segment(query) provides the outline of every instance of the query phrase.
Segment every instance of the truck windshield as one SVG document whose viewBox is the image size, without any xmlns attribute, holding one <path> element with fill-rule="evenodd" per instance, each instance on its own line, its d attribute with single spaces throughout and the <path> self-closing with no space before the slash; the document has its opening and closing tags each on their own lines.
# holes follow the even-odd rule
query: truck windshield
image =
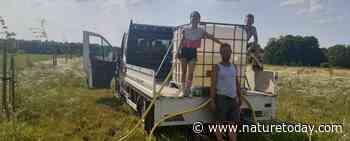
<svg viewBox="0 0 350 141">
<path fill-rule="evenodd" d="M 153 39 L 148 39 L 140 38 L 137 40 L 137 47 L 144 48 L 157 48 L 164 49 L 168 47 L 170 42 L 170 40 Z"/>
</svg>

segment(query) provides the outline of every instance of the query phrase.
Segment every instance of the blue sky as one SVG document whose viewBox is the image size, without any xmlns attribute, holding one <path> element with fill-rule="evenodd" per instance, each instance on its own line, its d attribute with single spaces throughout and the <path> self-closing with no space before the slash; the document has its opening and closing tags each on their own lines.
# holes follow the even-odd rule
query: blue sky
<svg viewBox="0 0 350 141">
<path fill-rule="evenodd" d="M 35 39 L 29 28 L 34 27 L 38 27 L 42 18 L 46 18 L 46 29 L 50 40 L 82 42 L 82 30 L 87 30 L 99 33 L 103 35 L 115 46 L 119 46 L 121 38 L 123 32 L 126 31 L 131 18 L 138 23 L 142 23 L 162 25 L 176 25 L 189 22 L 189 15 L 191 11 L 198 10 L 202 16 L 202 20 L 207 21 L 234 23 L 242 24 L 244 15 L 248 13 L 254 13 L 261 45 L 265 45 L 269 38 L 287 34 L 302 35 L 314 35 L 319 39 L 321 47 L 327 47 L 336 44 L 350 44 L 350 0 L 0 0 L 0 16 L 4 17 L 8 25 L 9 30 L 17 33 L 17 38 L 26 39 Z"/>
</svg>

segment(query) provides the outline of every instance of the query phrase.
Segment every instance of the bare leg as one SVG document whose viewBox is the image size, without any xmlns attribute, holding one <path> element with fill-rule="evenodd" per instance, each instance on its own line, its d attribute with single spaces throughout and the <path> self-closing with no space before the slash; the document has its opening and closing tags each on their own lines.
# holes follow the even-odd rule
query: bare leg
<svg viewBox="0 0 350 141">
<path fill-rule="evenodd" d="M 182 73 L 181 78 L 181 89 L 182 89 L 186 88 L 184 87 L 186 83 L 184 82 L 186 82 L 187 68 L 187 61 L 184 59 L 179 60 L 181 61 L 181 69 Z"/>
<path fill-rule="evenodd" d="M 192 82 L 195 69 L 195 64 L 193 63 L 189 63 L 188 66 L 188 81 Z M 190 88 L 192 84 L 188 85 L 190 86 L 186 86 L 189 88 Z"/>
</svg>

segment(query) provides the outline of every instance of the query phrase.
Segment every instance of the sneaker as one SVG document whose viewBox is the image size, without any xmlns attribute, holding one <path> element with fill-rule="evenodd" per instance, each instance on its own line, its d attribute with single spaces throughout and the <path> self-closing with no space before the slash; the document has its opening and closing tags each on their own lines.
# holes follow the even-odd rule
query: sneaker
<svg viewBox="0 0 350 141">
<path fill-rule="evenodd" d="M 184 97 L 187 96 L 186 86 L 185 83 L 182 83 L 179 89 L 178 90 L 178 94 L 180 97 Z"/>
<path fill-rule="evenodd" d="M 191 87 L 191 92 L 192 96 L 196 96 L 200 95 L 197 87 Z"/>
<path fill-rule="evenodd" d="M 185 93 L 184 92 L 182 89 L 178 89 L 176 93 L 179 97 L 183 97 Z"/>
<path fill-rule="evenodd" d="M 187 88 L 184 90 L 184 96 L 187 97 L 192 97 L 192 94 L 191 89 Z"/>
</svg>

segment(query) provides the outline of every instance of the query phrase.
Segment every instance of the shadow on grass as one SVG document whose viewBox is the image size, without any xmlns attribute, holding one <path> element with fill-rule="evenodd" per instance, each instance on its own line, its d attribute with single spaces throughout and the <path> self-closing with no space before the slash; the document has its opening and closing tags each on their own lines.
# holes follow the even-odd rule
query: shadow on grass
<svg viewBox="0 0 350 141">
<path fill-rule="evenodd" d="M 306 134 L 300 133 L 271 133 L 267 134 L 261 133 L 241 133 L 238 135 L 238 139 L 241 140 L 246 140 L 263 141 L 288 141 L 286 140 L 295 141 L 308 141 L 308 137 Z"/>
<path fill-rule="evenodd" d="M 114 110 L 116 110 L 116 108 L 122 106 L 123 104 L 123 102 L 119 99 L 115 97 L 111 96 L 113 97 L 102 97 L 96 100 L 96 104 L 99 105 L 108 107 Z"/>
<path fill-rule="evenodd" d="M 181 141 L 185 140 L 187 136 L 191 136 L 192 140 L 197 141 L 214 141 L 216 140 L 215 133 L 211 133 L 210 134 L 209 129 L 205 129 L 205 133 L 203 134 L 197 134 L 193 132 L 192 131 L 192 126 L 176 126 L 172 127 L 159 127 L 156 131 L 155 135 L 158 135 L 158 138 L 163 141 Z M 237 138 L 240 141 L 309 141 L 309 140 L 308 136 L 304 133 L 275 133 L 277 132 L 269 133 L 254 133 L 250 132 L 252 133 L 238 133 Z M 314 136 L 312 141 L 318 141 Z M 227 140 L 228 138 L 227 136 L 223 137 Z"/>
</svg>

